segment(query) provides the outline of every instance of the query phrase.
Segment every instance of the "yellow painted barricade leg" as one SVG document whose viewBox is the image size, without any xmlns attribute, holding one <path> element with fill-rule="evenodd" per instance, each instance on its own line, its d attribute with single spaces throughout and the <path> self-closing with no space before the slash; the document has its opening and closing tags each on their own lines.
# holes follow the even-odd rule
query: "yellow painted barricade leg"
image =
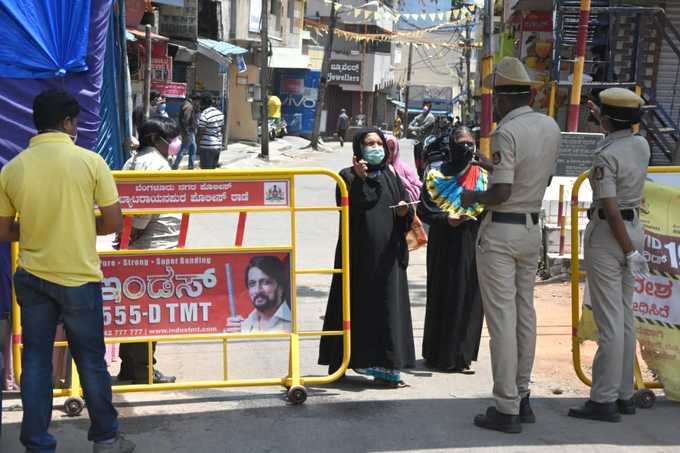
<svg viewBox="0 0 680 453">
<path fill-rule="evenodd" d="M 299 335 L 291 332 L 290 337 L 289 378 L 288 376 L 287 385 L 289 386 L 288 397 L 291 403 L 296 404 L 302 404 L 307 398 L 307 392 L 301 381 L 300 372 L 299 339 Z"/>
</svg>

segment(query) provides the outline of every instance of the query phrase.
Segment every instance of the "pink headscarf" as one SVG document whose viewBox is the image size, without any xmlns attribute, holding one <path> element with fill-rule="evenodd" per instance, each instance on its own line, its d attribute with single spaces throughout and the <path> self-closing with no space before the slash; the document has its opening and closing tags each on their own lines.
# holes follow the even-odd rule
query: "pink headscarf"
<svg viewBox="0 0 680 453">
<path fill-rule="evenodd" d="M 400 152 L 399 142 L 397 138 L 391 135 L 386 138 L 389 151 L 390 151 L 390 157 L 388 161 L 392 170 L 400 179 L 410 199 L 409 201 L 415 201 L 419 200 L 421 191 L 422 184 L 415 170 L 402 161 L 399 156 Z"/>
</svg>

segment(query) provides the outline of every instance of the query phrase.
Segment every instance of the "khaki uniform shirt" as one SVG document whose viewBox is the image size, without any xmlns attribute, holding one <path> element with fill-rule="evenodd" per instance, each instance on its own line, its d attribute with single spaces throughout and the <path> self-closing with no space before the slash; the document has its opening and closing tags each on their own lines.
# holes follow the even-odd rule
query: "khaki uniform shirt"
<svg viewBox="0 0 680 453">
<path fill-rule="evenodd" d="M 544 194 L 558 157 L 561 134 L 559 127 L 553 119 L 546 115 L 533 111 L 528 105 L 514 110 L 505 116 L 491 136 L 491 143 L 493 162 L 492 183 L 497 184 L 513 184 L 510 198 L 503 203 L 490 209 L 494 211 L 514 213 L 532 213 L 540 211 Z"/>
<path fill-rule="evenodd" d="M 596 152 L 592 170 L 589 178 L 593 192 L 593 205 L 597 207 L 598 201 L 605 198 L 616 198 L 620 209 L 638 208 L 641 203 L 650 155 L 649 143 L 641 136 L 633 134 L 629 129 L 608 134 Z"/>
</svg>

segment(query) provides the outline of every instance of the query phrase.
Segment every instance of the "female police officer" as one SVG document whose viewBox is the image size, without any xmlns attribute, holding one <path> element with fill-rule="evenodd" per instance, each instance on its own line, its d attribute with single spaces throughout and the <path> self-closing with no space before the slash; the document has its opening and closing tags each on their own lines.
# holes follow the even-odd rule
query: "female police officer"
<svg viewBox="0 0 680 453">
<path fill-rule="evenodd" d="M 590 179 L 593 192 L 593 203 L 589 212 L 590 221 L 586 229 L 584 241 L 585 264 L 594 317 L 599 332 L 598 348 L 593 365 L 593 380 L 590 398 L 583 406 L 569 410 L 569 416 L 602 421 L 619 422 L 622 414 L 635 414 L 633 374 L 636 341 L 632 301 L 635 278 L 644 275 L 648 270 L 646 261 L 640 253 L 643 249 L 643 229 L 639 219 L 639 211 L 650 154 L 649 145 L 644 138 L 632 133 L 632 126 L 640 121 L 640 109 L 644 101 L 630 90 L 622 88 L 611 88 L 600 93 L 601 104 L 600 121 L 607 136 L 596 153 Z"/>
</svg>

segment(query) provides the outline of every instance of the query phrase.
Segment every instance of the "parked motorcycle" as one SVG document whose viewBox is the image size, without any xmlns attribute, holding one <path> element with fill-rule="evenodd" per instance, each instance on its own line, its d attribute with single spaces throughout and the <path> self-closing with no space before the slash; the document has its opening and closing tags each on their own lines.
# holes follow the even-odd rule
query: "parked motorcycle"
<svg viewBox="0 0 680 453">
<path fill-rule="evenodd" d="M 277 138 L 281 138 L 288 134 L 287 127 L 288 126 L 286 121 L 282 119 L 274 118 L 270 118 L 268 121 L 268 134 L 270 140 L 274 140 Z M 261 135 L 261 126 L 257 126 L 257 134 L 259 138 Z"/>
</svg>

